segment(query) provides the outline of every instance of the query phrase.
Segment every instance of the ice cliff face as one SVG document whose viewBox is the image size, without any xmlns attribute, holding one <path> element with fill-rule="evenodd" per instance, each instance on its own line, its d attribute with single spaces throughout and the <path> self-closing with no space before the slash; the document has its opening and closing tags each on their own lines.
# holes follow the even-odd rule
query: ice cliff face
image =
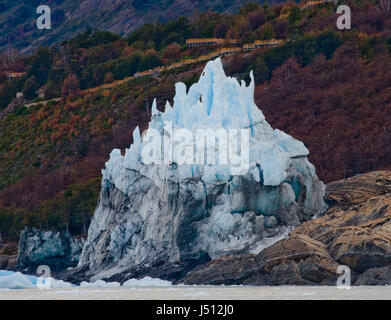
<svg viewBox="0 0 391 320">
<path fill-rule="evenodd" d="M 110 276 L 140 265 L 150 265 L 157 261 L 173 263 L 184 261 L 196 261 L 217 257 L 227 253 L 249 251 L 282 234 L 289 228 L 322 213 L 326 208 L 323 198 L 325 191 L 324 184 L 317 178 L 314 167 L 307 159 L 308 151 L 302 142 L 277 129 L 273 130 L 254 102 L 254 81 L 252 73 L 250 86 L 225 75 L 220 58 L 207 64 L 198 82 L 192 85 L 188 91 L 183 83 L 177 83 L 173 107 L 167 102 L 164 112 L 158 111 L 154 100 L 149 128 L 142 136 L 137 127 L 133 134 L 133 143 L 123 157 L 118 149 L 113 150 L 103 172 L 102 187 L 99 202 L 88 233 L 88 237 L 79 262 L 79 266 L 87 266 L 97 279 Z M 215 161 L 208 159 L 209 154 L 217 154 Z M 212 140 L 202 144 L 214 134 Z M 194 140 L 189 139 L 190 132 Z"/>
</svg>

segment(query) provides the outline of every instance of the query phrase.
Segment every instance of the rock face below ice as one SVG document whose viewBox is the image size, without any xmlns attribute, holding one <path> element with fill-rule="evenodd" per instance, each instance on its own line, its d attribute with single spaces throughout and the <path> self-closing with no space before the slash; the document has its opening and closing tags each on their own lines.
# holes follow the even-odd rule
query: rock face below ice
<svg viewBox="0 0 391 320">
<path fill-rule="evenodd" d="M 191 271 L 181 280 L 184 284 L 191 285 L 199 284 L 206 285 L 234 284 L 239 285 L 335 285 L 341 274 L 337 272 L 339 266 L 343 265 L 351 268 L 351 285 L 391 285 L 391 171 L 376 171 L 329 183 L 327 187 L 326 198 L 330 206 L 325 215 L 316 219 L 303 223 L 292 231 L 287 239 L 282 240 L 272 245 L 258 254 L 228 255 L 219 258 L 197 267 Z"/>
<path fill-rule="evenodd" d="M 250 251 L 259 246 L 263 239 L 281 235 L 291 226 L 295 226 L 320 214 L 327 208 L 323 200 L 325 186 L 317 177 L 313 166 L 307 159 L 308 152 L 303 143 L 279 130 L 273 130 L 254 101 L 254 80 L 251 72 L 252 81 L 249 86 L 225 75 L 221 62 L 219 59 L 208 63 L 198 82 L 187 91 L 183 83 L 177 83 L 173 108 L 167 102 L 165 112 L 159 112 L 154 102 L 149 130 L 142 137 L 137 127 L 133 135 L 133 143 L 123 157 L 119 150 L 113 150 L 103 172 L 102 186 L 99 202 L 88 233 L 88 237 L 80 258 L 79 267 L 88 269 L 93 279 L 109 278 L 133 268 L 148 267 L 159 261 L 175 264 L 191 262 L 193 266 L 224 254 Z M 195 134 L 200 129 L 227 130 L 248 130 L 248 142 L 242 139 L 247 136 L 242 132 L 240 148 L 241 152 L 240 170 L 236 170 L 237 163 L 204 164 L 184 163 L 175 151 L 181 144 L 175 142 L 175 130 L 185 129 Z M 168 162 L 150 161 L 144 151 L 152 144 L 149 139 L 156 131 L 164 143 L 158 145 L 162 153 L 174 151 L 167 158 Z M 238 137 L 228 136 L 228 155 L 234 153 L 229 147 Z M 173 136 L 174 143 L 170 145 L 165 138 Z M 198 146 L 191 145 L 190 150 L 199 150 Z M 212 146 L 206 152 L 217 147 Z M 163 280 L 165 275 L 159 274 Z"/>
<path fill-rule="evenodd" d="M 77 265 L 83 246 L 83 242 L 76 239 L 66 232 L 43 231 L 35 228 L 26 227 L 22 232 L 20 236 L 16 269 L 22 271 L 35 273 L 39 265 L 48 265 L 51 269 L 52 272 L 57 272 Z"/>
</svg>

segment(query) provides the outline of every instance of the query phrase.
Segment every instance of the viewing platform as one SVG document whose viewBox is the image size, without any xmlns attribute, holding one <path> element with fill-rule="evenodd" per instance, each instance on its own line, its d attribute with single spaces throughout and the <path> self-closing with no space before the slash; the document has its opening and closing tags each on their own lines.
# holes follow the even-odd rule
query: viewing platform
<svg viewBox="0 0 391 320">
<path fill-rule="evenodd" d="M 311 1 L 305 2 L 305 3 L 300 5 L 301 10 L 303 10 L 314 7 L 318 5 L 320 5 L 328 2 L 330 1 L 324 0 L 314 0 L 316 1 Z"/>
<path fill-rule="evenodd" d="M 19 72 L 5 71 L 6 75 L 7 75 L 8 79 L 14 79 L 23 77 L 26 73 L 27 72 Z"/>
<path fill-rule="evenodd" d="M 210 46 L 217 46 L 222 45 L 224 44 L 226 40 L 225 39 L 215 38 L 197 38 L 195 39 L 190 39 L 186 40 L 186 45 L 189 47 Z"/>
<path fill-rule="evenodd" d="M 279 39 L 272 39 L 268 40 L 257 40 L 252 43 L 244 44 L 243 47 L 243 51 L 247 51 L 256 49 L 257 48 L 264 47 L 277 46 L 283 43 L 283 40 Z"/>
</svg>

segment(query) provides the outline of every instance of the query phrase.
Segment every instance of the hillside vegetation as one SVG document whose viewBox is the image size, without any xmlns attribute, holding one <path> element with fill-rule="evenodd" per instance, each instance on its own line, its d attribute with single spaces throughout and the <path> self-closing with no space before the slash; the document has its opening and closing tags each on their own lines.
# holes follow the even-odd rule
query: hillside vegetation
<svg viewBox="0 0 391 320">
<path fill-rule="evenodd" d="M 129 34 L 126 40 L 109 32 L 88 30 L 70 40 L 51 48 L 42 48 L 32 55 L 16 59 L 12 65 L 15 71 L 26 72 L 23 77 L 8 81 L 4 74 L 0 78 L 0 103 L 3 110 L 0 117 L 0 231 L 3 237 L 16 238 L 25 224 L 46 228 L 65 229 L 76 235 L 85 233 L 94 210 L 100 188 L 100 172 L 112 149 L 130 147 L 132 130 L 138 125 L 144 129 L 150 117 L 151 100 L 156 96 L 160 107 L 173 98 L 175 82 L 182 81 L 189 86 L 198 79 L 204 63 L 194 64 L 163 73 L 159 76 L 134 79 L 112 88 L 88 92 L 81 90 L 124 78 L 140 71 L 192 57 L 211 51 L 211 47 L 186 48 L 185 41 L 189 38 L 205 37 L 234 38 L 246 42 L 272 38 L 285 39 L 285 43 L 273 48 L 261 48 L 248 52 L 242 52 L 222 58 L 226 73 L 249 82 L 248 71 L 254 70 L 256 86 L 255 99 L 270 124 L 303 141 L 310 150 L 310 161 L 314 164 L 321 179 L 328 182 L 366 171 L 391 168 L 391 12 L 379 9 L 373 2 L 364 0 L 350 2 L 353 17 L 351 30 L 340 31 L 334 26 L 337 18 L 334 5 L 328 4 L 305 10 L 293 3 L 271 6 L 247 5 L 237 14 L 228 16 L 217 13 L 205 13 L 194 19 L 180 18 L 161 24 L 148 24 Z M 28 100 L 37 99 L 35 90 L 45 86 L 47 97 L 61 96 L 61 100 L 26 108 L 23 103 L 14 99 L 16 92 L 22 91 Z"/>
<path fill-rule="evenodd" d="M 44 2 L 37 0 L 0 0 L 0 53 L 9 48 L 19 49 L 25 53 L 44 45 L 51 45 L 68 39 L 80 33 L 84 32 L 86 28 L 96 28 L 124 35 L 147 23 L 156 21 L 163 22 L 176 19 L 180 16 L 190 17 L 196 12 L 214 11 L 222 13 L 230 13 L 237 12 L 241 6 L 250 0 L 197 0 L 193 1 L 187 0 L 99 0 L 48 0 Z M 52 30 L 38 30 L 36 26 L 36 20 L 39 16 L 36 12 L 38 6 L 44 4 L 49 5 L 52 13 Z M 260 4 L 264 0 L 259 0 Z"/>
</svg>

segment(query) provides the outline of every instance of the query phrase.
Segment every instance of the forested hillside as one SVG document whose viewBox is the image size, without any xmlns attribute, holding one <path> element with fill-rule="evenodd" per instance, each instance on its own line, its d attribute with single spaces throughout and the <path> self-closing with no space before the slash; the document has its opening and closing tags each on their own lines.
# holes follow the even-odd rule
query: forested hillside
<svg viewBox="0 0 391 320">
<path fill-rule="evenodd" d="M 157 97 L 159 109 L 173 97 L 175 82 L 182 81 L 189 86 L 198 78 L 205 63 L 197 63 L 164 72 L 157 76 L 135 78 L 110 88 L 87 91 L 83 90 L 131 76 L 136 72 L 208 53 L 215 48 L 202 46 L 190 48 L 186 44 L 186 39 L 211 37 L 237 39 L 245 44 L 256 40 L 276 38 L 285 40 L 277 47 L 264 47 L 224 56 L 223 63 L 227 74 L 249 82 L 248 72 L 254 70 L 256 86 L 256 101 L 271 125 L 284 131 L 304 142 L 310 151 L 310 160 L 316 166 L 319 177 L 326 182 L 373 170 L 391 169 L 391 12 L 370 1 L 349 1 L 352 9 L 352 30 L 339 31 L 336 27 L 336 7 L 330 3 L 303 10 L 294 3 L 270 6 L 253 4 L 243 7 L 239 13 L 229 16 L 210 11 L 192 19 L 180 18 L 164 23 L 147 24 L 130 33 L 125 39 L 115 34 L 101 31 L 87 30 L 76 37 L 51 48 L 42 48 L 29 56 L 17 58 L 10 63 L 14 72 L 25 72 L 20 78 L 8 79 L 4 71 L 0 77 L 0 231 L 3 237 L 16 238 L 24 224 L 35 225 L 46 228 L 67 229 L 74 234 L 84 234 L 94 210 L 100 188 L 100 172 L 112 149 L 130 147 L 132 130 L 138 125 L 144 129 L 151 115 L 150 108 L 153 98 Z M 36 91 L 45 87 L 46 95 L 42 100 L 57 97 L 61 100 L 42 104 Z M 23 92 L 24 98 L 15 99 L 16 92 Z M 26 102 L 37 101 L 35 105 L 26 108 Z"/>
<path fill-rule="evenodd" d="M 38 0 L 0 0 L 0 53 L 7 48 L 17 48 L 23 52 L 28 52 L 40 46 L 51 45 L 60 41 L 67 40 L 88 28 L 110 31 L 121 35 L 125 35 L 144 24 L 152 22 L 163 22 L 176 19 L 180 16 L 190 17 L 197 12 L 213 11 L 231 13 L 237 12 L 241 6 L 250 0 L 197 0 L 193 1 L 185 0 L 83 0 L 79 1 L 73 0 L 48 0 L 43 2 Z M 38 6 L 43 4 L 48 5 L 52 12 L 52 30 L 38 30 L 35 23 L 39 15 L 36 12 Z M 282 2 L 279 0 L 274 0 L 274 2 Z M 259 0 L 260 4 L 264 0 Z"/>
</svg>

